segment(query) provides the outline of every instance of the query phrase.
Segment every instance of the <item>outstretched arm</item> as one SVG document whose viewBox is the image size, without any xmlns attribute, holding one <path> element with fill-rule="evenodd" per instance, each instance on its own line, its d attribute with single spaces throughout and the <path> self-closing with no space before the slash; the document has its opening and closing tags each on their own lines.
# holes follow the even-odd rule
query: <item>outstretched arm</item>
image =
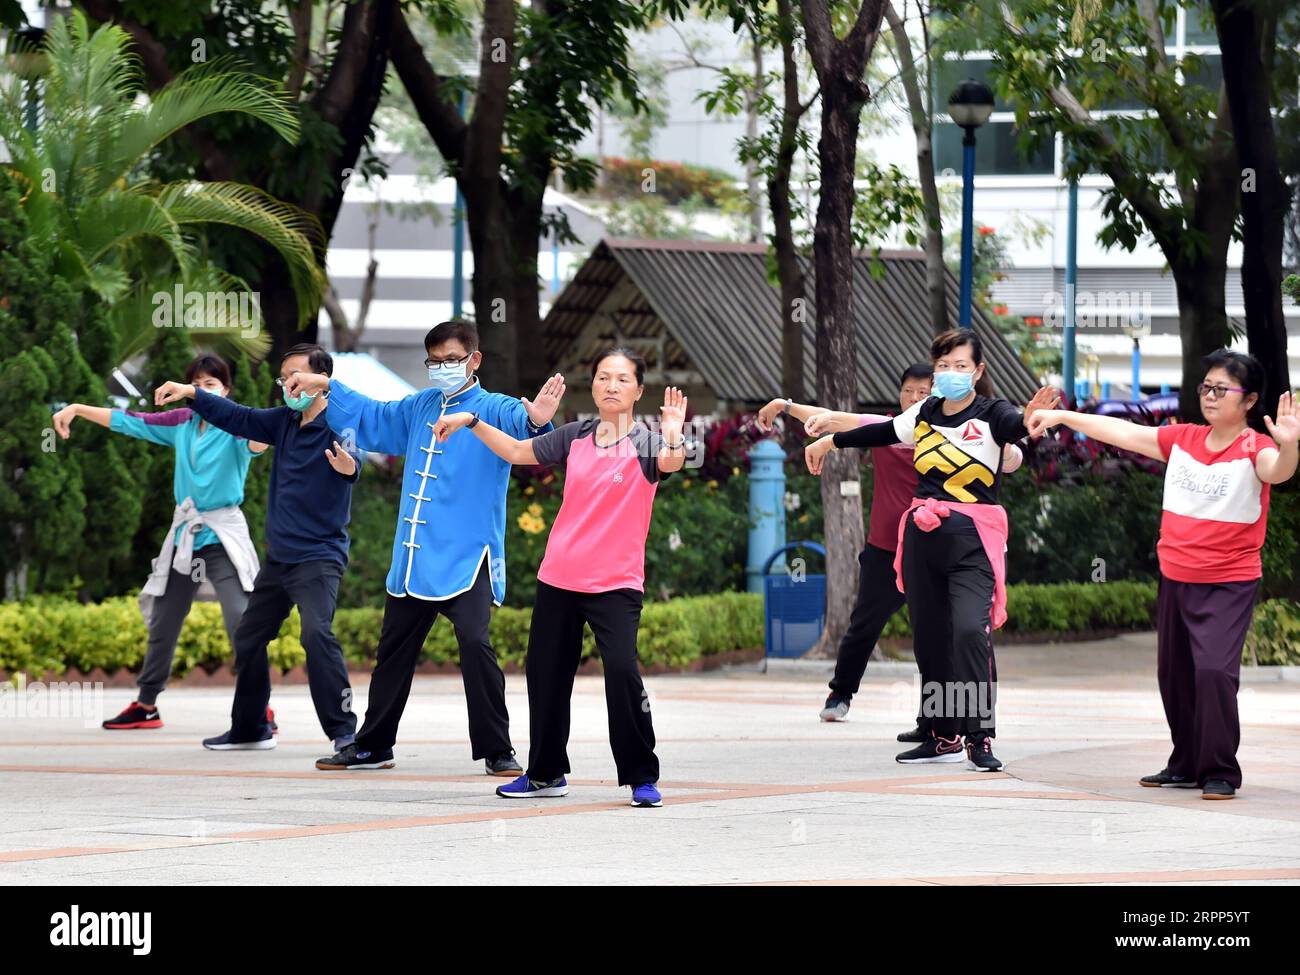
<svg viewBox="0 0 1300 975">
<path fill-rule="evenodd" d="M 111 428 L 113 410 L 105 407 L 96 407 L 78 403 L 72 403 L 54 413 L 52 419 L 53 427 L 62 439 L 68 439 L 70 432 L 70 425 L 73 420 L 79 418 L 87 419 L 101 426 Z"/>
<path fill-rule="evenodd" d="M 762 431 L 769 432 L 773 429 L 776 418 L 784 414 L 788 403 L 790 416 L 801 423 L 808 421 L 813 416 L 827 412 L 824 408 L 797 403 L 781 398 L 772 400 L 761 408 L 756 415 L 755 424 Z"/>
<path fill-rule="evenodd" d="M 533 465 L 537 463 L 532 440 L 518 440 L 480 419 L 472 428 L 472 432 L 495 454 L 513 465 Z M 438 441 L 446 441 L 452 434 L 474 421 L 474 414 L 462 412 L 451 414 L 445 414 L 434 427 Z"/>
<path fill-rule="evenodd" d="M 272 443 L 276 441 L 283 421 L 283 409 L 253 409 L 187 384 L 168 381 L 155 390 L 155 403 L 160 406 L 186 398 L 194 399 L 194 410 L 204 419 L 229 433 L 260 443 Z"/>
<path fill-rule="evenodd" d="M 1040 437 L 1048 429 L 1061 423 L 1095 440 L 1163 462 L 1167 460 L 1160 446 L 1157 428 L 1137 424 L 1114 417 L 1108 417 L 1063 410 L 1038 410 L 1029 420 L 1028 426 L 1030 437 Z"/>
<path fill-rule="evenodd" d="M 688 400 L 681 390 L 675 387 L 666 387 L 664 391 L 664 400 L 661 408 L 661 433 L 662 441 L 657 459 L 659 472 L 666 474 L 679 471 L 685 466 L 686 454 L 684 432 L 684 425 Z"/>
</svg>

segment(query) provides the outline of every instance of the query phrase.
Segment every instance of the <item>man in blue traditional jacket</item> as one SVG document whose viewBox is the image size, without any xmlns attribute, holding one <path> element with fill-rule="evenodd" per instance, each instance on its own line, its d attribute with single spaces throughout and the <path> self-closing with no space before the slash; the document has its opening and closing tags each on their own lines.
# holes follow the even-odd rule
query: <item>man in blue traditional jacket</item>
<svg viewBox="0 0 1300 975">
<path fill-rule="evenodd" d="M 547 431 L 565 388 L 561 374 L 546 381 L 534 402 L 485 391 L 474 374 L 482 362 L 477 331 L 471 323 L 450 320 L 434 327 L 424 338 L 431 388 L 391 403 L 372 400 L 326 376 L 304 372 L 291 377 L 290 391 L 327 395 L 329 425 L 352 438 L 360 449 L 405 457 L 403 496 L 396 528 L 383 622 L 364 723 L 354 743 L 315 763 L 323 770 L 392 768 L 393 747 L 423 643 L 440 613 L 452 622 L 459 646 L 473 758 L 484 759 L 489 775 L 516 776 L 522 773 L 511 745 L 503 675 L 488 633 L 491 605 L 501 605 L 505 595 L 504 531 L 510 466 L 475 438 L 437 443 L 433 428 L 445 411 L 467 411 L 520 439 Z"/>
</svg>

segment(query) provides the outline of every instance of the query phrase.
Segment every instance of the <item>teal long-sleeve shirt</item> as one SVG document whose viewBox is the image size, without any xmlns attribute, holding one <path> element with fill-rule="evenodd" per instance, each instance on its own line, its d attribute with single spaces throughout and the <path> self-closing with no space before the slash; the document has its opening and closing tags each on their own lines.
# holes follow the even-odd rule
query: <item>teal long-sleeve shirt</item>
<svg viewBox="0 0 1300 975">
<path fill-rule="evenodd" d="M 156 413 L 137 414 L 114 409 L 111 416 L 110 430 L 170 448 L 175 452 L 173 490 L 175 503 L 180 504 L 189 496 L 199 512 L 242 504 L 247 473 L 251 459 L 258 455 L 250 449 L 248 440 L 234 436 L 210 424 L 200 431 L 201 418 L 190 409 L 179 409 Z M 214 531 L 205 527 L 194 539 L 194 550 L 220 541 Z M 176 530 L 175 544 L 180 545 L 182 526 Z"/>
</svg>

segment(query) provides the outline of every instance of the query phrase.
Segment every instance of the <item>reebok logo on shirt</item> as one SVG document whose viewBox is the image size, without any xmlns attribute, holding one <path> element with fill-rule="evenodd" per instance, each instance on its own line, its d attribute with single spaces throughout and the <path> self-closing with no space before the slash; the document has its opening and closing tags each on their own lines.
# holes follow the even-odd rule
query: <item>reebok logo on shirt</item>
<svg viewBox="0 0 1300 975">
<path fill-rule="evenodd" d="M 973 446 L 983 445 L 984 440 L 984 434 L 975 421 L 970 421 L 964 426 L 961 436 L 962 443 Z"/>
</svg>

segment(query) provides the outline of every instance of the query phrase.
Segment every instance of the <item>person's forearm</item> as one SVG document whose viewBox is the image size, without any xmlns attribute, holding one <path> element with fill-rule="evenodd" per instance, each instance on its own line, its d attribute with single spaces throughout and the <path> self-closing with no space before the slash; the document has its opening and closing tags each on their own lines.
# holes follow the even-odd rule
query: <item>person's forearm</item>
<svg viewBox="0 0 1300 975">
<path fill-rule="evenodd" d="M 1143 454 L 1154 459 L 1165 460 L 1159 444 L 1156 428 L 1142 426 L 1118 418 L 1060 410 L 1060 422 L 1077 432 L 1091 438 L 1119 448 Z"/>
<path fill-rule="evenodd" d="M 795 403 L 790 401 L 789 416 L 798 421 L 803 423 L 813 416 L 827 411 L 822 408 L 805 404 Z"/>
<path fill-rule="evenodd" d="M 823 421 L 825 425 L 824 432 L 833 433 L 855 430 L 862 426 L 889 421 L 890 417 L 871 414 L 861 414 L 839 411 L 828 411 L 827 418 Z"/>
<path fill-rule="evenodd" d="M 112 420 L 112 408 L 91 406 L 86 404 L 75 404 L 75 415 L 80 418 L 88 420 L 103 427 L 110 428 Z"/>
<path fill-rule="evenodd" d="M 470 430 L 495 454 L 513 465 L 531 465 L 537 463 L 531 440 L 518 440 L 480 419 Z"/>
<path fill-rule="evenodd" d="M 1300 450 L 1295 442 L 1279 446 L 1277 455 L 1270 459 L 1270 463 L 1261 463 L 1257 468 L 1257 472 L 1261 480 L 1270 484 L 1279 484 L 1288 480 L 1295 474 L 1300 456 Z"/>
<path fill-rule="evenodd" d="M 874 423 L 861 426 L 856 426 L 852 429 L 838 432 L 833 435 L 833 441 L 836 448 L 850 448 L 867 449 L 892 445 L 900 442 L 893 421 L 886 423 Z"/>
</svg>

